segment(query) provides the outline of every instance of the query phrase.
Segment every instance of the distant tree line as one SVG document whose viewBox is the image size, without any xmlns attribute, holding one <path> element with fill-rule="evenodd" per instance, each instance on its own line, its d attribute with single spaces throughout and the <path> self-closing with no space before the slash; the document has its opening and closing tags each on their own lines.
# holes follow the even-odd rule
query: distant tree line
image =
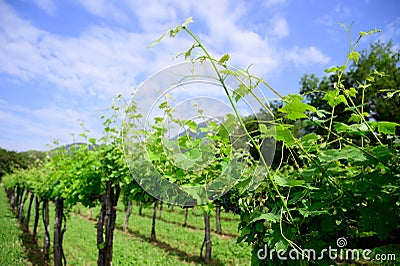
<svg viewBox="0 0 400 266">
<path fill-rule="evenodd" d="M 0 147 L 0 183 L 3 176 L 9 173 L 11 173 L 16 169 L 26 169 L 36 161 L 39 160 L 43 160 L 46 156 L 45 152 L 33 150 L 22 152 L 10 151 Z"/>
</svg>

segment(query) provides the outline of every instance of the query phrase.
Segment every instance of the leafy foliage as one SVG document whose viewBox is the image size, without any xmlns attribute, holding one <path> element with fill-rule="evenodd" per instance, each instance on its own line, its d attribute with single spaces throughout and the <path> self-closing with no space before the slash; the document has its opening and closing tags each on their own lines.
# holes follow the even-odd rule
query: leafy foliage
<svg viewBox="0 0 400 266">
<path fill-rule="evenodd" d="M 300 93 L 305 97 L 307 102 L 314 106 L 319 110 L 324 110 L 331 111 L 331 107 L 340 103 L 345 103 L 340 107 L 336 108 L 337 121 L 346 122 L 354 115 L 354 109 L 346 108 L 347 96 L 350 96 L 353 103 L 365 112 L 368 120 L 386 121 L 400 123 L 400 94 L 397 92 L 400 85 L 400 80 L 397 78 L 400 74 L 398 65 L 400 61 L 400 51 L 395 50 L 392 42 L 385 44 L 379 41 L 370 45 L 370 50 L 364 50 L 359 53 L 358 60 L 354 60 L 350 66 L 348 71 L 344 72 L 341 77 L 341 83 L 344 88 L 342 94 L 334 89 L 337 83 L 339 73 L 334 70 L 331 76 L 319 78 L 312 74 L 303 76 L 300 83 L 301 87 Z"/>
<path fill-rule="evenodd" d="M 355 50 L 362 37 L 379 31 L 373 30 L 368 32 L 361 32 L 356 42 L 350 41 L 350 51 L 344 65 L 327 69 L 326 73 L 333 73 L 321 81 L 314 76 L 304 76 L 302 82 L 307 103 L 300 95 L 289 95 L 281 98 L 282 104 L 277 110 L 278 116 L 273 125 L 260 124 L 257 129 L 260 133 L 252 136 L 242 122 L 242 127 L 260 156 L 260 164 L 253 173 L 247 176 L 237 185 L 239 196 L 238 200 L 241 217 L 239 242 L 245 241 L 253 246 L 253 264 L 269 263 L 257 257 L 257 253 L 266 244 L 272 249 L 293 249 L 300 253 L 306 248 L 313 248 L 317 251 L 334 244 L 336 239 L 341 236 L 357 239 L 356 246 L 366 237 L 375 237 L 379 240 L 387 240 L 400 232 L 399 193 L 400 184 L 398 163 L 399 153 L 399 139 L 395 129 L 400 125 L 392 118 L 384 121 L 377 110 L 383 90 L 376 81 L 381 78 L 386 82 L 396 76 L 397 64 L 388 63 L 397 57 L 384 57 L 389 68 L 383 69 L 377 67 L 380 61 L 373 61 L 380 57 L 373 53 L 369 57 L 365 52 L 360 53 Z M 223 87 L 226 75 L 230 75 L 241 81 L 241 85 L 235 90 L 233 95 L 225 93 L 235 110 L 235 102 L 246 94 L 250 94 L 255 85 L 263 85 L 275 92 L 265 81 L 250 74 L 248 70 L 231 71 L 227 69 L 220 72 L 215 68 L 221 77 L 220 82 Z M 256 139 L 273 138 L 290 152 L 293 164 L 286 164 L 283 160 L 274 171 L 269 170 L 263 159 L 261 142 Z M 193 33 L 185 26 L 178 31 L 185 29 L 204 53 L 193 60 L 208 60 L 214 64 L 224 67 L 229 57 L 224 55 L 222 62 L 213 58 Z M 294 124 L 308 125 L 307 131 L 300 134 L 294 131 Z M 382 45 L 378 43 L 372 50 L 382 52 Z M 396 100 L 392 94 L 389 103 L 396 106 Z M 255 99 L 260 102 L 265 101 L 252 94 Z M 392 70 L 390 74 L 382 73 L 388 69 Z M 368 117 L 374 117 L 377 121 L 369 121 Z M 349 72 L 344 71 L 353 62 Z M 254 178 L 262 181 L 255 184 Z M 388 102 L 388 98 L 381 101 Z"/>
<path fill-rule="evenodd" d="M 0 180 L 1 182 L 1 177 L 16 170 L 21 169 L 26 169 L 38 161 L 43 160 L 45 156 L 45 152 L 36 151 L 16 152 L 12 151 L 8 151 L 0 147 Z"/>
</svg>

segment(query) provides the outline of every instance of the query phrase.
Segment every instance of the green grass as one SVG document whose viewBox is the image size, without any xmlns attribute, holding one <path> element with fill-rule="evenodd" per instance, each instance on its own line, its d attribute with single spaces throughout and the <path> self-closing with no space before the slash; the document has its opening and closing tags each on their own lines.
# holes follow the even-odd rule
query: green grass
<svg viewBox="0 0 400 266">
<path fill-rule="evenodd" d="M 20 229 L 19 224 L 12 211 L 9 204 L 3 185 L 0 185 L 0 251 L 0 265 L 28 265 L 29 263 L 26 258 L 26 251 L 23 245 L 22 238 L 22 234 Z"/>
<path fill-rule="evenodd" d="M 116 265 L 122 265 L 130 260 L 133 263 L 143 263 L 155 265 L 179 265 L 196 264 L 200 263 L 199 258 L 200 249 L 204 236 L 204 221 L 200 211 L 198 209 L 195 214 L 190 209 L 186 228 L 182 226 L 184 219 L 184 210 L 176 207 L 173 212 L 165 205 L 163 210 L 162 219 L 157 219 L 156 224 L 157 243 L 150 242 L 151 219 L 153 211 L 152 207 L 147 208 L 143 208 L 143 216 L 138 216 L 138 206 L 132 206 L 132 213 L 129 223 L 129 230 L 127 234 L 122 233 L 125 216 L 122 204 L 117 207 L 117 217 L 116 226 L 117 230 L 115 236 L 113 262 Z M 224 213 L 221 221 L 225 234 L 212 234 L 213 256 L 213 263 L 217 265 L 250 265 L 250 249 L 247 245 L 241 244 L 236 244 L 236 240 L 238 220 L 231 215 Z M 81 208 L 81 212 L 83 216 L 89 216 L 89 212 L 86 208 Z M 99 207 L 93 209 L 93 214 L 99 213 Z M 216 220 L 212 219 L 214 226 Z"/>
<path fill-rule="evenodd" d="M 123 233 L 123 227 L 125 216 L 122 203 L 118 205 L 117 213 L 116 229 L 114 233 L 113 265 L 197 265 L 202 263 L 199 259 L 200 249 L 204 236 L 203 217 L 199 209 L 194 213 L 190 209 L 186 228 L 182 226 L 184 219 L 184 210 L 176 206 L 173 212 L 164 204 L 162 219 L 157 219 L 156 226 L 157 242 L 150 242 L 152 206 L 143 209 L 143 216 L 138 216 L 138 206 L 132 206 L 128 233 Z M 77 207 L 74 207 L 67 220 L 67 230 L 64 236 L 64 250 L 68 265 L 97 265 L 96 228 L 96 217 L 99 213 L 100 207 L 93 208 L 93 220 L 89 220 L 89 209 L 80 207 L 81 215 L 77 215 Z M 231 214 L 221 213 L 223 234 L 212 233 L 212 242 L 213 248 L 212 265 L 250 265 L 250 258 L 251 248 L 244 244 L 236 244 L 238 218 Z M 38 231 L 38 247 L 43 247 L 43 225 L 40 219 Z M 54 205 L 50 204 L 50 230 L 51 240 L 53 237 Z M 32 207 L 30 228 L 32 231 L 34 211 Z M 215 230 L 215 217 L 212 217 L 212 225 Z M 25 206 L 25 211 L 29 208 Z"/>
</svg>

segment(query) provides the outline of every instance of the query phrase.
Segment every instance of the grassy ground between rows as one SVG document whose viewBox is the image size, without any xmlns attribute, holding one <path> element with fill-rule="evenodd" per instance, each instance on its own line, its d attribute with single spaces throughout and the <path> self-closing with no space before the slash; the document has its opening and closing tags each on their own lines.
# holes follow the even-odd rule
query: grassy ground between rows
<svg viewBox="0 0 400 266">
<path fill-rule="evenodd" d="M 165 205 L 162 215 L 162 219 L 157 219 L 156 226 L 157 242 L 150 241 L 152 207 L 143 208 L 143 216 L 138 216 L 138 206 L 132 206 L 132 213 L 129 223 L 129 232 L 123 233 L 123 227 L 125 216 L 122 203 L 117 207 L 117 217 L 116 228 L 114 236 L 113 265 L 196 265 L 201 264 L 199 257 L 200 249 L 204 235 L 204 221 L 199 209 L 195 212 L 189 211 L 187 228 L 182 226 L 184 219 L 184 210 L 176 207 L 173 212 Z M 68 265 L 97 265 L 96 228 L 96 217 L 99 212 L 99 207 L 93 208 L 93 219 L 89 218 L 89 208 L 80 207 L 80 215 L 77 214 L 77 207 L 74 206 L 67 220 L 67 230 L 64 237 L 64 250 Z M 213 257 L 211 265 L 250 265 L 250 258 L 251 248 L 244 244 L 236 244 L 238 219 L 230 214 L 222 213 L 222 221 L 223 234 L 212 233 Z M 40 220 L 38 231 L 38 247 L 43 247 L 43 226 Z M 50 204 L 50 229 L 51 239 L 53 236 L 54 205 Z M 31 219 L 29 228 L 33 229 L 33 219 Z M 213 222 L 215 228 L 215 216 Z"/>
<path fill-rule="evenodd" d="M 123 226 L 125 217 L 124 206 L 119 204 L 117 210 L 117 219 L 114 240 L 113 265 L 200 265 L 199 253 L 203 238 L 204 223 L 202 214 L 200 210 L 189 211 L 187 226 L 183 228 L 184 210 L 177 207 L 172 211 L 169 207 L 165 206 L 161 218 L 156 221 L 157 242 L 152 242 L 150 238 L 152 207 L 143 208 L 142 216 L 138 216 L 138 206 L 132 206 L 132 212 L 129 223 L 129 232 L 123 233 Z M 41 249 L 43 245 L 43 225 L 40 219 L 38 231 L 38 239 L 32 241 L 28 232 L 23 232 L 11 209 L 3 187 L 0 185 L 0 265 L 46 265 L 41 259 Z M 96 228 L 96 217 L 99 212 L 99 206 L 92 209 L 92 218 L 90 218 L 90 210 L 87 208 L 75 206 L 68 215 L 67 222 L 67 229 L 64 239 L 64 250 L 68 265 L 97 265 Z M 223 234 L 212 233 L 213 257 L 211 265 L 250 265 L 250 247 L 242 243 L 236 245 L 238 217 L 228 213 L 222 213 L 221 219 Z M 396 265 L 399 261 L 400 255 L 398 245 L 374 248 L 371 258 L 378 254 L 392 254 L 396 256 L 394 261 L 358 261 L 363 265 Z M 50 229 L 51 239 L 53 236 L 54 205 L 50 204 Z M 32 232 L 34 211 L 32 207 L 30 226 L 30 233 Z M 215 230 L 215 216 L 212 216 L 212 225 Z M 340 265 L 354 265 L 346 263 L 340 263 Z M 29 206 L 24 206 L 25 213 Z"/>
<path fill-rule="evenodd" d="M 3 185 L 0 185 L 0 265 L 29 265 L 29 261 L 27 260 L 26 251 L 23 245 L 22 240 L 22 234 L 17 220 L 10 207 Z"/>
</svg>

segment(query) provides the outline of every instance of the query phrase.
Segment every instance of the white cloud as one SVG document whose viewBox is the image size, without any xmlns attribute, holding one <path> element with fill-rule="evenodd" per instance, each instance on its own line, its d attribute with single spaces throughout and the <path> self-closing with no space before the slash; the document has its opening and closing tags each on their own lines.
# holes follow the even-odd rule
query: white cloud
<svg viewBox="0 0 400 266">
<path fill-rule="evenodd" d="M 88 94 L 108 97 L 115 94 L 117 90 L 126 91 L 136 84 L 135 75 L 145 72 L 142 67 L 146 64 L 142 55 L 146 53 L 146 47 L 156 38 L 150 35 L 145 36 L 123 31 L 115 31 L 101 27 L 93 27 L 77 38 L 71 38 L 56 36 L 33 27 L 29 22 L 19 18 L 10 10 L 3 5 L 0 10 L 1 14 L 8 14 L 0 18 L 1 25 L 0 42 L 2 47 L 0 54 L 0 71 L 6 73 L 24 81 L 39 80 L 46 80 L 51 82 L 61 89 L 66 89 L 78 95 Z"/>
<path fill-rule="evenodd" d="M 280 6 L 284 4 L 285 4 L 286 0 L 265 0 L 263 4 L 267 7 L 271 7 Z"/>
<path fill-rule="evenodd" d="M 126 23 L 129 19 L 127 15 L 120 7 L 122 5 L 117 5 L 121 2 L 119 1 L 97 0 L 96 1 L 88 0 L 79 0 L 75 2 L 80 5 L 86 9 L 89 12 L 94 15 L 107 19 L 113 20 L 122 24 Z"/>
<path fill-rule="evenodd" d="M 268 32 L 273 36 L 278 38 L 282 38 L 285 37 L 289 35 L 289 26 L 285 18 L 281 16 L 276 16 L 270 20 L 270 26 L 271 30 Z"/>
<path fill-rule="evenodd" d="M 0 130 L 2 134 L 0 138 L 3 147 L 10 149 L 24 150 L 33 149 L 45 150 L 47 144 L 51 144 L 55 138 L 59 140 L 60 144 L 65 144 L 73 142 L 72 134 L 75 134 L 75 141 L 81 141 L 78 135 L 82 132 L 82 128 L 80 128 L 78 120 L 83 121 L 84 125 L 90 132 L 90 136 L 98 137 L 100 133 L 96 131 L 96 126 L 92 119 L 93 115 L 89 110 L 74 110 L 70 108 L 64 109 L 53 104 L 40 108 L 35 109 L 17 105 L 5 104 L 0 106 Z"/>
<path fill-rule="evenodd" d="M 333 10 L 332 10 L 328 13 L 317 17 L 313 22 L 317 24 L 329 27 L 336 26 L 338 22 L 339 23 L 343 23 L 349 19 L 353 18 L 353 14 L 351 9 L 347 6 L 344 6 L 340 4 L 337 4 Z"/>
<path fill-rule="evenodd" d="M 58 36 L 34 27 L 31 23 L 19 17 L 5 4 L 0 4 L 1 14 L 8 14 L 0 18 L 1 26 L 0 43 L 3 48 L 0 52 L 0 71 L 19 78 L 24 81 L 37 80 L 45 80 L 55 84 L 60 89 L 65 89 L 77 95 L 89 94 L 102 98 L 110 97 L 117 91 L 127 92 L 137 85 L 138 80 L 173 62 L 172 60 L 177 53 L 186 50 L 193 42 L 187 36 L 172 40 L 167 38 L 154 49 L 146 49 L 169 25 L 179 25 L 177 14 L 195 12 L 196 16 L 208 25 L 209 32 L 200 34 L 205 43 L 216 56 L 220 56 L 229 50 L 233 56 L 232 63 L 242 67 L 246 67 L 251 64 L 256 64 L 256 69 L 260 69 L 259 74 L 273 73 L 278 66 L 279 58 L 274 49 L 262 35 L 239 27 L 241 18 L 245 15 L 245 10 L 242 5 L 233 6 L 227 1 L 216 3 L 212 1 L 204 1 L 200 3 L 184 3 L 177 1 L 172 4 L 160 3 L 148 6 L 144 0 L 130 3 L 141 24 L 148 31 L 140 32 L 131 32 L 125 29 L 118 29 L 101 26 L 91 26 L 79 36 L 73 38 Z M 100 16 L 110 17 L 119 16 L 119 11 L 112 2 L 100 1 L 83 1 L 82 4 L 91 12 Z M 288 35 L 288 25 L 284 18 L 280 17 L 274 21 L 273 32 L 275 36 L 282 37 Z M 159 33 L 153 29 L 161 29 Z M 150 27 L 156 25 L 163 25 L 158 27 Z"/>
<path fill-rule="evenodd" d="M 286 58 L 289 62 L 293 63 L 296 67 L 301 66 L 308 66 L 316 64 L 323 65 L 327 64 L 330 60 L 330 57 L 324 54 L 317 48 L 313 46 L 311 46 L 307 48 L 301 48 L 297 46 L 290 51 L 286 54 Z"/>
<path fill-rule="evenodd" d="M 275 16 L 270 22 L 272 31 L 265 36 L 242 24 L 249 11 L 246 3 L 231 2 L 226 0 L 217 2 L 210 0 L 198 2 L 180 1 L 176 0 L 167 3 L 163 1 L 150 4 L 145 1 L 127 1 L 120 2 L 79 0 L 79 4 L 92 14 L 119 23 L 119 27 L 104 26 L 107 24 L 92 24 L 76 36 L 60 36 L 36 27 L 26 19 L 19 17 L 15 11 L 0 0 L 0 62 L 0 72 L 23 82 L 42 82 L 54 85 L 54 90 L 50 92 L 56 101 L 47 107 L 19 111 L 3 108 L 0 119 L 9 137 L 18 132 L 29 132 L 34 136 L 25 140 L 38 139 L 38 143 L 51 136 L 59 137 L 68 142 L 71 132 L 79 132 L 77 125 L 78 118 L 88 121 L 100 121 L 98 113 L 92 108 L 103 109 L 117 93 L 121 93 L 126 97 L 148 76 L 167 66 L 180 60 L 173 60 L 177 53 L 184 51 L 194 43 L 185 32 L 174 39 L 166 38 L 153 49 L 146 48 L 164 31 L 183 22 L 191 14 L 202 26 L 197 33 L 212 54 L 218 57 L 229 51 L 232 59 L 228 64 L 245 68 L 254 63 L 255 75 L 266 77 L 276 74 L 282 66 L 281 62 L 286 59 L 270 38 L 278 40 L 289 35 L 289 25 L 283 16 Z M 288 57 L 291 62 L 298 62 L 300 57 L 312 57 L 311 63 L 320 62 L 327 59 L 314 48 L 306 51 L 296 50 Z M 38 5 L 48 12 L 52 12 L 51 1 L 36 0 Z M 100 131 L 97 122 L 90 125 L 94 133 Z M 132 23 L 139 23 L 140 28 L 130 28 L 125 25 Z M 269 5 L 283 4 L 285 1 L 267 1 Z M 193 28 L 199 28 L 199 24 L 192 24 Z M 62 108 L 61 103 L 71 101 Z M 26 143 L 25 147 L 37 147 Z"/>
<path fill-rule="evenodd" d="M 55 1 L 51 0 L 33 0 L 33 1 L 39 8 L 43 10 L 49 15 L 54 16 L 56 13 L 56 6 Z"/>
<path fill-rule="evenodd" d="M 387 43 L 391 40 L 392 40 L 396 39 L 400 37 L 400 17 L 396 19 L 396 20 L 389 23 L 382 29 L 382 33 L 377 35 L 379 36 L 379 38 L 382 42 Z M 398 44 L 394 44 L 394 49 L 400 49 L 400 47 Z"/>
<path fill-rule="evenodd" d="M 329 26 L 329 27 L 334 25 L 336 23 L 333 20 L 332 16 L 328 14 L 326 14 L 314 20 L 314 23 L 319 24 L 325 26 Z"/>
<path fill-rule="evenodd" d="M 255 71 L 255 75 L 268 75 L 274 73 L 279 66 L 280 56 L 265 36 L 252 30 L 248 25 L 242 25 L 242 20 L 248 16 L 249 8 L 243 3 L 233 5 L 231 1 L 221 1 L 216 4 L 215 1 L 203 1 L 193 9 L 198 13 L 194 15 L 207 24 L 209 31 L 198 34 L 200 38 L 216 57 L 221 56 L 227 52 L 231 55 L 231 59 L 229 63 L 237 67 L 246 68 L 253 63 Z"/>
<path fill-rule="evenodd" d="M 138 21 L 140 26 L 143 31 L 155 31 L 159 28 L 162 32 L 166 30 L 177 25 L 182 21 L 177 21 L 178 14 L 182 17 L 190 16 L 189 11 L 190 7 L 188 1 L 154 1 L 149 5 L 147 0 L 138 0 L 136 1 L 127 1 L 127 5 L 134 16 Z"/>
<path fill-rule="evenodd" d="M 351 9 L 349 7 L 341 5 L 342 4 L 337 4 L 334 11 L 338 14 L 343 17 L 351 17 L 352 15 Z"/>
</svg>

